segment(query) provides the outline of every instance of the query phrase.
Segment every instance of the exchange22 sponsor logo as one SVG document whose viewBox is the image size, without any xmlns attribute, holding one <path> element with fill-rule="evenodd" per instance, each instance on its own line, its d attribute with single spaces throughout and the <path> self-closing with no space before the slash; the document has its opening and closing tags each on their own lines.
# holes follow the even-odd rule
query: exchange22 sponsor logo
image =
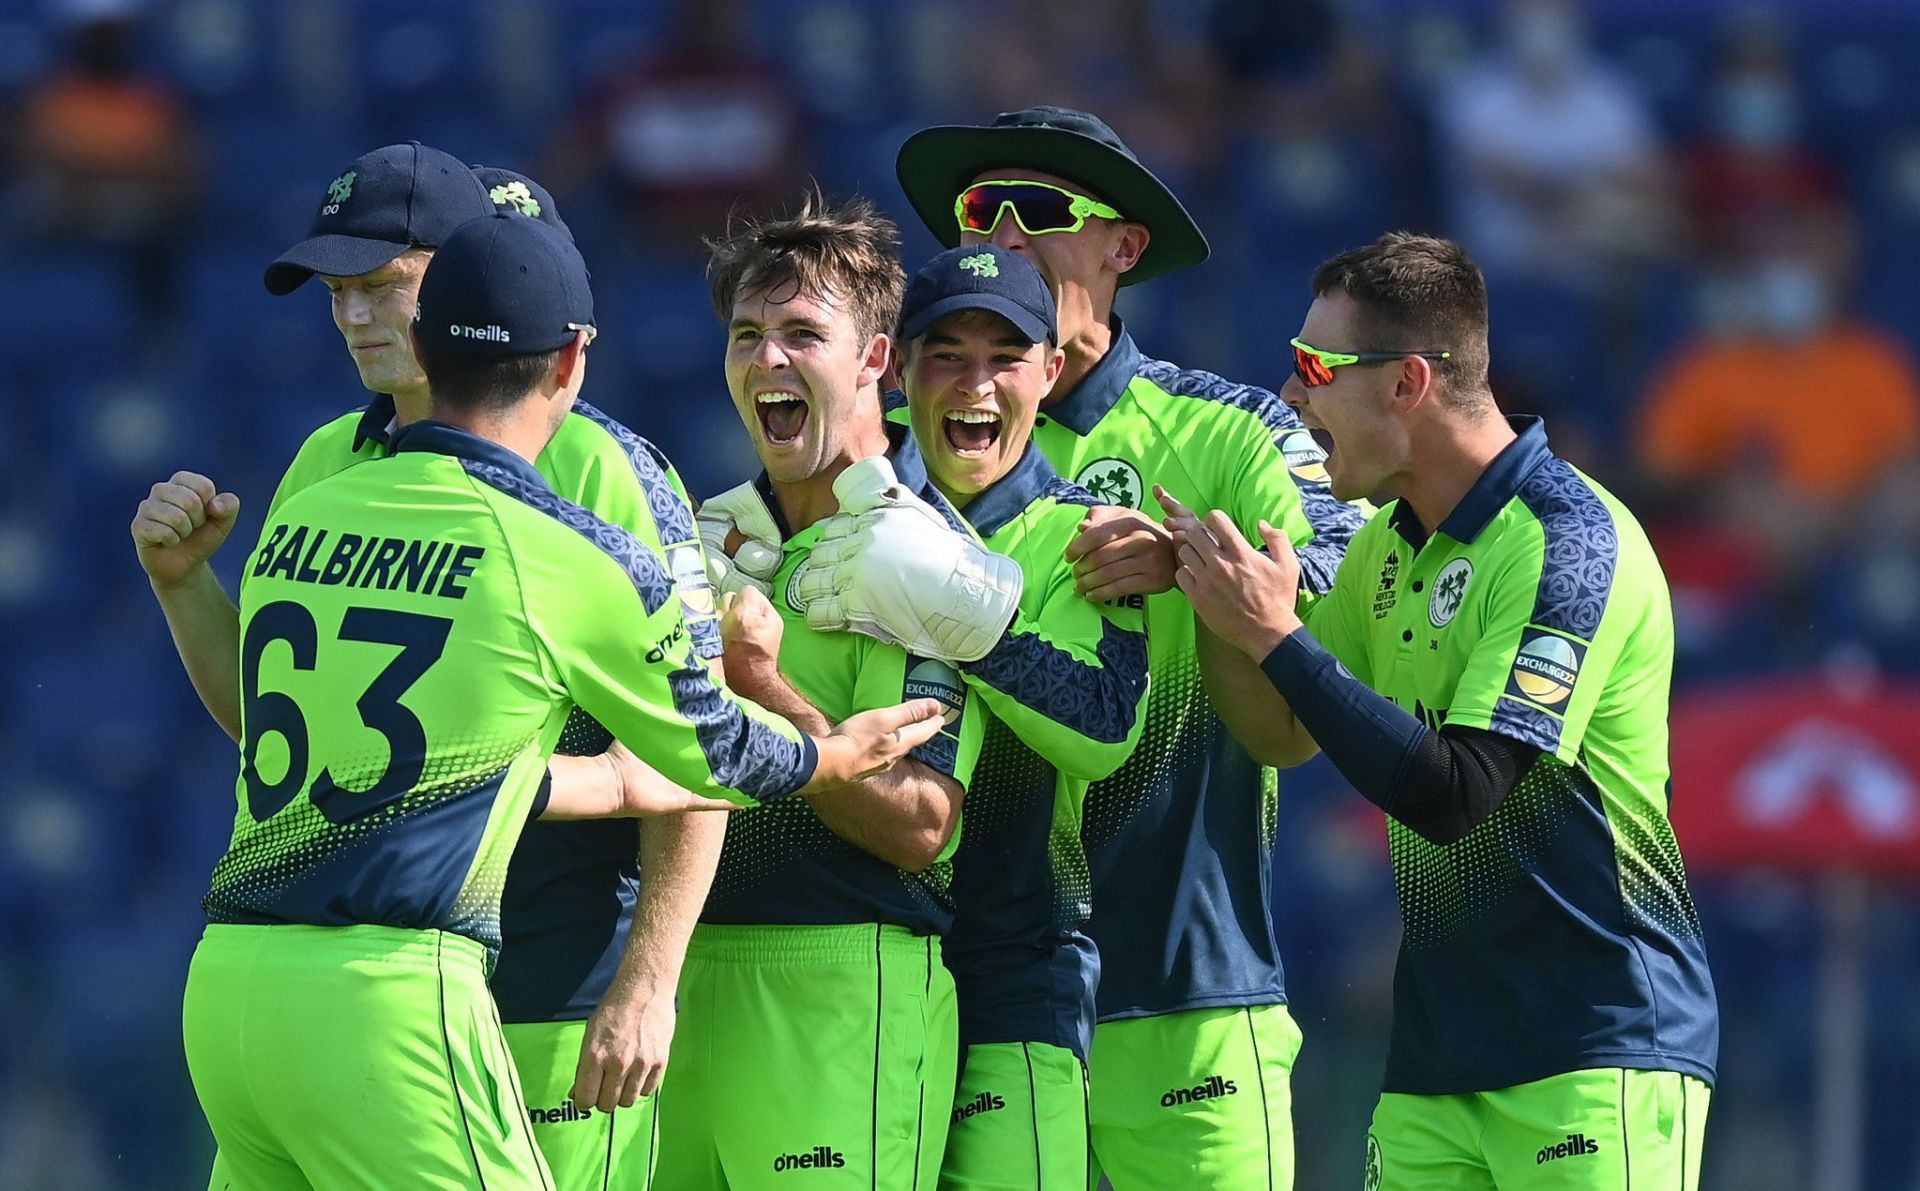
<svg viewBox="0 0 1920 1191">
<path fill-rule="evenodd" d="M 1578 677 L 1587 647 L 1582 643 L 1530 625 L 1523 636 L 1508 683 L 1507 694 L 1557 711 L 1568 701 Z"/>
</svg>

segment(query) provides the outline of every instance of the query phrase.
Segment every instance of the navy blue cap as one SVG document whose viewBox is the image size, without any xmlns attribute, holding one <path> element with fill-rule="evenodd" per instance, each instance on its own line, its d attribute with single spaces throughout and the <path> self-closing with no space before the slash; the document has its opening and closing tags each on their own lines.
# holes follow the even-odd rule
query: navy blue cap
<svg viewBox="0 0 1920 1191">
<path fill-rule="evenodd" d="M 267 267 L 263 280 L 268 291 L 279 296 L 293 291 L 315 273 L 344 277 L 367 273 L 386 264 L 411 247 L 438 248 L 459 225 L 491 213 L 494 207 L 478 177 L 458 158 L 414 141 L 379 148 L 352 161 L 329 185 L 320 203 L 308 238 L 293 246 Z"/>
<path fill-rule="evenodd" d="M 548 224 L 572 239 L 571 230 L 561 218 L 552 195 L 539 183 L 527 175 L 505 168 L 476 165 L 471 168 L 487 191 L 496 211 L 527 216 Z"/>
<path fill-rule="evenodd" d="M 900 336 L 903 341 L 918 338 L 940 319 L 955 312 L 971 310 L 991 311 L 1004 317 L 1032 342 L 1058 341 L 1056 304 L 1040 272 L 1018 253 L 987 243 L 949 249 L 934 257 L 908 281 L 901 309 Z"/>
<path fill-rule="evenodd" d="M 577 330 L 594 325 L 593 303 L 586 265 L 572 242 L 545 222 L 501 212 L 469 223 L 456 230 L 436 252 L 420 285 L 415 335 L 439 349 L 461 354 L 505 357 L 551 351 L 572 341 Z"/>
</svg>

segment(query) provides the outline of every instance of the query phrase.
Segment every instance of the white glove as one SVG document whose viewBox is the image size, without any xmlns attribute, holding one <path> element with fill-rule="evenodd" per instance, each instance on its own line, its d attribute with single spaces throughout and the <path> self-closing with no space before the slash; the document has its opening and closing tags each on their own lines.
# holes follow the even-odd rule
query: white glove
<svg viewBox="0 0 1920 1191">
<path fill-rule="evenodd" d="M 1022 569 L 1012 559 L 990 552 L 974 538 L 954 530 L 938 511 L 898 483 L 887 460 L 880 456 L 849 466 L 834 483 L 841 511 L 829 519 L 800 576 L 798 590 L 809 626 L 821 631 L 855 631 L 904 648 L 915 655 L 958 663 L 977 661 L 994 647 L 1014 617 L 1023 585 Z"/>
<path fill-rule="evenodd" d="M 771 595 L 771 582 L 783 562 L 782 534 L 756 486 L 749 481 L 705 501 L 696 513 L 696 522 L 707 560 L 710 579 L 718 592 L 735 592 L 751 586 L 765 595 Z M 731 556 L 725 549 L 726 540 L 735 529 L 748 538 Z"/>
</svg>

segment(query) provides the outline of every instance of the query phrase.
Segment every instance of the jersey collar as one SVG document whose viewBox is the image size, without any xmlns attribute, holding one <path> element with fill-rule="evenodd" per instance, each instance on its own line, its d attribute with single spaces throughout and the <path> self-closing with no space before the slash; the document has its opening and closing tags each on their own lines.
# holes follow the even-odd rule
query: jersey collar
<svg viewBox="0 0 1920 1191">
<path fill-rule="evenodd" d="M 1517 494 L 1532 472 L 1552 457 L 1543 420 L 1536 415 L 1514 415 L 1506 419 L 1517 435 L 1495 458 L 1439 527 L 1439 532 L 1460 543 L 1472 543 Z M 1423 544 L 1428 535 L 1407 501 L 1396 501 L 1390 523 L 1404 540 Z"/>
<path fill-rule="evenodd" d="M 1045 455 L 1030 440 L 1024 455 L 1011 471 L 968 502 L 962 511 L 968 523 L 983 539 L 990 537 L 1016 518 L 1041 496 L 1057 474 Z"/>
<path fill-rule="evenodd" d="M 396 436 L 393 425 L 396 415 L 396 406 L 391 394 L 376 394 L 363 412 L 357 424 L 352 449 L 358 453 L 369 441 L 391 449 Z"/>
<path fill-rule="evenodd" d="M 390 437 L 390 446 L 394 453 L 422 451 L 490 464 L 510 472 L 538 489 L 551 489 L 548 480 L 526 459 L 498 443 L 482 438 L 456 426 L 431 420 L 424 420 L 406 426 Z"/>
<path fill-rule="evenodd" d="M 1064 425 L 1082 438 L 1089 434 L 1118 402 L 1137 375 L 1142 356 L 1117 314 L 1110 321 L 1113 337 L 1109 350 L 1068 394 L 1055 403 L 1042 406 L 1041 414 Z"/>
</svg>

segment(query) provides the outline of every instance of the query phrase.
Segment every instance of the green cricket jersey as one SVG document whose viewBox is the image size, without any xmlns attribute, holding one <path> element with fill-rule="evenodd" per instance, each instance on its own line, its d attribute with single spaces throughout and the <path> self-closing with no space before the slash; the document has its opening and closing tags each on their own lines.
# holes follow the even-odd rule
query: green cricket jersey
<svg viewBox="0 0 1920 1191">
<path fill-rule="evenodd" d="M 234 834 L 204 902 L 211 922 L 367 924 L 456 932 L 497 948 L 501 896 L 513 847 L 536 805 L 547 760 L 577 702 L 674 783 L 747 804 L 792 793 L 810 777 L 817 760 L 812 743 L 789 724 L 717 687 L 695 650 L 668 564 L 633 535 L 557 495 L 534 467 L 508 450 L 452 427 L 427 421 L 398 435 L 393 459 L 344 471 L 285 499 L 269 518 L 241 585 L 242 760 Z"/>
<path fill-rule="evenodd" d="M 1078 593 L 1066 550 L 1096 499 L 1058 476 L 1039 450 L 1030 449 L 1012 471 L 968 502 L 961 513 L 989 549 L 1016 560 L 1025 576 L 1019 607 L 1006 633 L 986 656 L 961 668 L 970 688 L 992 713 L 955 863 L 955 919 L 944 950 L 959 993 L 962 1045 L 1028 1042 L 1060 1046 L 1088 1060 L 1100 963 L 1085 929 L 1093 890 L 1081 836 L 1083 802 L 1091 782 L 1110 775 L 1124 763 L 1140 738 L 1148 694 L 1146 616 L 1139 600 L 1097 604 Z M 895 467 L 924 472 L 917 445 L 910 438 L 896 454 Z"/>
<path fill-rule="evenodd" d="M 1284 1002 L 1283 974 L 1271 926 L 1271 853 L 1277 809 L 1277 779 L 1248 756 L 1214 713 L 1201 684 L 1192 605 L 1175 589 L 1147 600 L 1152 688 L 1139 750 L 1116 774 L 1094 785 L 1087 800 L 1084 835 L 1094 882 L 1093 912 L 1087 928 L 1100 950 L 1103 968 L 1098 997 L 1101 1020 L 1228 1005 Z M 1144 357 L 1116 320 L 1113 347 L 1069 394 L 1042 409 L 1033 439 L 1060 474 L 1088 489 L 1099 502 L 1161 514 L 1151 494 L 1158 483 L 1194 510 L 1225 510 L 1256 544 L 1261 518 L 1286 532 L 1301 554 L 1304 586 L 1310 594 L 1326 589 L 1362 513 L 1330 495 L 1322 452 L 1291 409 L 1269 391 Z"/>
<path fill-rule="evenodd" d="M 528 823 L 509 867 L 502 908 L 503 948 L 491 984 L 505 1023 L 586 1019 L 601 1000 L 621 957 L 639 895 L 638 823 L 631 820 Z M 705 658 L 722 653 L 716 611 L 690 503 L 678 475 L 656 447 L 588 403 L 578 401 L 535 464 L 556 493 L 629 532 L 668 561 L 697 650 Z M 392 397 L 378 394 L 364 410 L 346 414 L 315 431 L 301 447 L 275 493 L 268 515 L 294 494 L 345 468 L 390 455 L 395 411 Z M 591 716 L 575 711 L 555 751 L 573 756 L 603 753 L 611 737 Z"/>
<path fill-rule="evenodd" d="M 731 815 L 719 866 L 701 922 L 730 925 L 812 925 L 880 923 L 906 927 L 918 934 L 945 934 L 953 921 L 952 848 L 930 868 L 916 873 L 901 870 L 834 833 L 804 799 L 791 799 L 748 815 Z M 786 521 L 764 472 L 756 483 L 782 534 L 784 559 L 772 582 L 773 603 L 784 621 L 779 670 L 795 689 L 834 723 L 854 714 L 920 697 L 938 698 L 946 708 L 947 725 L 940 735 L 912 752 L 912 757 L 969 789 L 981 749 L 987 714 L 949 663 L 910 655 L 902 648 L 851 632 L 821 632 L 809 627 L 797 592 L 800 572 L 823 533 L 824 522 L 794 532 Z M 926 480 L 924 469 L 896 458 L 896 475 L 913 492 L 950 515 L 944 500 Z"/>
<path fill-rule="evenodd" d="M 1539 749 L 1542 754 L 1489 819 L 1453 845 L 1437 846 L 1389 818 L 1393 866 L 1405 925 L 1395 983 L 1395 1013 L 1385 1090 L 1433 1094 L 1497 1089 L 1587 1067 L 1674 1070 L 1712 1082 L 1717 1050 L 1717 1012 L 1700 927 L 1668 816 L 1668 715 L 1673 646 L 1671 601 L 1661 568 L 1638 522 L 1614 496 L 1550 452 L 1539 419 L 1515 419 L 1520 438 L 1502 453 L 1443 524 L 1429 536 L 1405 502 L 1394 502 L 1354 537 L 1332 590 L 1306 613 L 1310 630 L 1356 677 L 1435 729 L 1451 723 L 1499 733 Z"/>
</svg>

